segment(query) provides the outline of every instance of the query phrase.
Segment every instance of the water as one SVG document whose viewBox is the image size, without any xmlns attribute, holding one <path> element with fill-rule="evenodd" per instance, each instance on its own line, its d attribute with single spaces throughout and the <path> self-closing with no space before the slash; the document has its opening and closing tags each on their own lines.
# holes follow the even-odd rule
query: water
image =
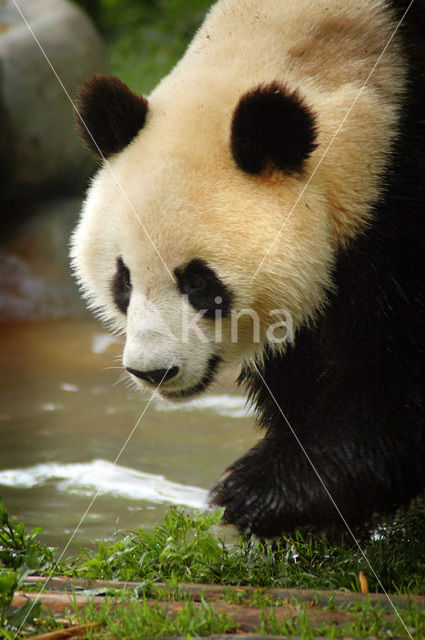
<svg viewBox="0 0 425 640">
<path fill-rule="evenodd" d="M 151 393 L 142 398 L 129 389 L 123 381 L 119 360 L 121 345 L 105 333 L 97 323 L 87 320 L 0 325 L 0 492 L 11 514 L 30 527 L 43 526 L 43 540 L 60 549 L 65 545 L 94 495 L 100 492 L 75 538 L 82 545 L 113 536 L 117 530 L 153 525 L 161 520 L 166 509 L 172 504 L 181 504 L 189 510 L 204 507 L 207 492 L 225 467 L 257 440 L 243 397 L 236 394 L 228 377 L 207 395 L 186 404 L 173 404 L 155 399 L 146 409 Z M 114 466 L 115 460 L 145 408 L 145 414 Z"/>
</svg>

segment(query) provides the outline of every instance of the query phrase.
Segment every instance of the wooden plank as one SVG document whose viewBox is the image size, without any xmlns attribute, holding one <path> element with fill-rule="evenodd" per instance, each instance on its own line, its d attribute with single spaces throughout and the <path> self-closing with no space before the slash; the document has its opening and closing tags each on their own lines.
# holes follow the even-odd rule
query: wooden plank
<svg viewBox="0 0 425 640">
<path fill-rule="evenodd" d="M 35 593 L 37 592 L 25 592 L 21 590 L 15 592 L 11 605 L 14 608 L 20 608 L 29 601 L 34 601 L 40 602 L 51 611 L 56 614 L 62 614 L 66 611 L 74 608 L 81 609 L 91 603 L 96 607 L 102 606 L 105 602 L 105 598 L 100 596 L 78 596 L 74 594 L 49 592 Z"/>
<path fill-rule="evenodd" d="M 425 607 L 425 595 L 390 595 L 391 602 L 385 594 L 365 594 L 356 592 L 308 590 L 300 589 L 263 588 L 240 586 L 231 586 L 181 583 L 179 587 L 180 591 L 197 602 L 202 598 L 208 601 L 215 601 L 223 598 L 228 590 L 249 597 L 260 591 L 267 596 L 285 601 L 289 600 L 308 603 L 315 602 L 319 605 L 326 606 L 331 598 L 334 606 L 342 606 L 357 602 L 369 601 L 378 604 L 383 608 L 393 611 L 392 602 L 396 608 L 406 607 L 411 603 L 419 607 Z M 53 577 L 47 580 L 46 590 L 70 592 L 77 589 L 105 590 L 110 589 L 120 589 L 125 590 L 146 588 L 146 583 L 140 582 L 125 582 L 110 580 L 93 580 L 81 578 Z M 46 583 L 47 578 L 40 576 L 28 576 L 25 580 L 25 584 L 42 584 Z M 163 583 L 157 583 L 150 585 L 152 589 L 162 589 L 169 590 L 169 586 Z"/>
<path fill-rule="evenodd" d="M 102 625 L 101 621 L 82 625 L 75 625 L 61 629 L 56 630 L 51 632 L 40 634 L 36 636 L 32 636 L 27 638 L 26 640 L 69 640 L 73 638 L 79 638 L 86 635 L 88 630 L 95 628 Z"/>
<path fill-rule="evenodd" d="M 256 630 L 261 623 L 262 618 L 272 617 L 279 621 L 290 620 L 299 612 L 295 603 L 284 603 L 278 606 L 262 608 L 231 604 L 215 600 L 214 609 L 217 613 L 225 613 L 236 622 L 238 632 L 251 632 Z M 56 614 L 63 614 L 70 609 L 82 609 L 89 605 L 99 607 L 103 605 L 105 600 L 102 596 L 96 596 L 61 593 L 38 593 L 17 591 L 12 602 L 12 607 L 20 607 L 28 601 L 36 600 Z M 311 625 L 332 624 L 342 626 L 351 620 L 351 613 L 341 610 L 323 610 L 316 607 L 311 607 L 306 604 L 305 611 Z M 147 605 L 159 607 L 166 613 L 174 617 L 183 609 L 185 603 L 149 599 L 139 603 L 141 607 Z M 115 606 L 127 606 L 111 601 L 111 612 Z M 202 609 L 203 604 L 199 602 L 192 602 L 196 608 Z M 391 621 L 392 617 L 387 614 L 383 617 Z"/>
</svg>

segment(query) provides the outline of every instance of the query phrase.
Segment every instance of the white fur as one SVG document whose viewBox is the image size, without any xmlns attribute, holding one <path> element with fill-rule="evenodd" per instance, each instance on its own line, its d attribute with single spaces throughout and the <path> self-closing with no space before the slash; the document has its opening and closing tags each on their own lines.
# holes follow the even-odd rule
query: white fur
<svg viewBox="0 0 425 640">
<path fill-rule="evenodd" d="M 266 329 L 277 320 L 269 315 L 272 309 L 284 309 L 292 315 L 295 329 L 313 318 L 326 303 L 326 290 L 332 287 L 331 271 L 338 245 L 348 243 L 368 222 L 371 206 L 380 191 L 380 179 L 397 129 L 399 102 L 404 90 L 404 64 L 396 36 L 363 90 L 362 86 L 395 29 L 395 23 L 383 0 L 358 0 L 354 2 L 302 0 L 222 0 L 213 7 L 181 61 L 150 95 L 147 123 L 128 147 L 99 170 L 90 188 L 72 243 L 72 265 L 90 305 L 126 337 L 123 366 L 141 370 L 166 368 L 173 363 L 181 368 L 177 378 L 163 385 L 164 393 L 184 391 L 201 380 L 209 358 L 216 352 L 228 365 L 261 351 L 261 345 L 253 344 L 251 322 L 247 316 L 241 319 L 238 344 L 230 342 L 230 319 L 223 322 L 223 341 L 215 343 L 214 323 L 206 318 L 199 322 L 207 341 L 191 329 L 188 342 L 182 341 L 182 308 L 191 320 L 198 313 L 181 299 L 171 272 L 195 257 L 207 261 L 235 295 L 234 309 L 254 309 L 261 321 L 261 341 L 265 340 Z M 307 161 L 304 175 L 289 175 L 271 170 L 253 177 L 239 170 L 231 155 L 230 132 L 232 114 L 243 92 L 274 81 L 297 90 L 318 117 L 319 145 Z M 110 285 L 120 255 L 130 270 L 133 290 L 127 316 L 118 311 L 112 301 Z M 350 107 L 354 106 L 323 161 L 322 156 Z M 320 161 L 309 186 L 300 198 L 304 186 Z M 268 255 L 251 285 L 252 277 L 269 249 Z"/>
</svg>

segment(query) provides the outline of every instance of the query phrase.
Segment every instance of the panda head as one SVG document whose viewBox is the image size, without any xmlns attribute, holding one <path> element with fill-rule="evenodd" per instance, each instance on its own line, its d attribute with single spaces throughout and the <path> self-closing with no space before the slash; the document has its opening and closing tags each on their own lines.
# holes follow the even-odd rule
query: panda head
<svg viewBox="0 0 425 640">
<path fill-rule="evenodd" d="M 276 82 L 248 87 L 214 89 L 201 81 L 188 93 L 183 82 L 177 90 L 162 82 L 148 100 L 133 94 L 127 86 L 113 76 L 94 76 L 81 88 L 78 99 L 80 136 L 103 163 L 90 187 L 77 228 L 73 234 L 71 255 L 74 271 L 90 306 L 126 337 L 122 363 L 137 384 L 161 385 L 160 392 L 169 399 L 186 398 L 205 389 L 223 367 L 261 356 L 266 345 L 281 350 L 299 326 L 315 316 L 325 303 L 335 248 L 321 175 L 311 180 L 308 191 L 303 189 L 311 176 L 318 132 L 316 116 L 298 92 Z"/>
</svg>

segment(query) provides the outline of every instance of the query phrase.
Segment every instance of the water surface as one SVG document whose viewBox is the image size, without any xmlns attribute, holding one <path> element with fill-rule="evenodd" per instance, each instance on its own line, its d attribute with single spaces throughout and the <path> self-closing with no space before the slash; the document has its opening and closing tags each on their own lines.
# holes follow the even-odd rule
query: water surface
<svg viewBox="0 0 425 640">
<path fill-rule="evenodd" d="M 123 381 L 119 358 L 121 346 L 117 340 L 108 336 L 96 322 L 90 320 L 1 325 L 0 359 L 0 492 L 10 512 L 29 527 L 43 526 L 45 540 L 50 544 L 63 548 L 94 495 L 98 494 L 75 539 L 82 544 L 112 536 L 116 530 L 153 525 L 161 520 L 166 509 L 172 504 L 180 504 L 189 509 L 202 508 L 205 503 L 206 493 L 226 466 L 257 440 L 243 397 L 236 393 L 226 378 L 208 394 L 187 404 L 172 404 L 155 398 L 149 405 L 150 393 L 141 399 Z M 144 415 L 128 443 L 124 446 L 143 411 Z"/>
</svg>

